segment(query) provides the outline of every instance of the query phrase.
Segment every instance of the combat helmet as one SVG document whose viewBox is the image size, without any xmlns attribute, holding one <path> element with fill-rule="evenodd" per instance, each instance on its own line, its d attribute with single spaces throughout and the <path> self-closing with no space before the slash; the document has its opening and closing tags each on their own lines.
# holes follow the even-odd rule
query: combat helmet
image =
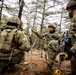
<svg viewBox="0 0 76 75">
<path fill-rule="evenodd" d="M 70 0 L 67 5 L 66 9 L 67 11 L 70 7 L 76 6 L 76 0 Z M 76 8 L 76 7 L 75 7 L 75 8 Z"/>
<path fill-rule="evenodd" d="M 49 27 L 47 28 L 52 28 L 56 29 L 54 25 L 55 24 L 51 24 L 47 26 Z"/>
<path fill-rule="evenodd" d="M 7 25 L 14 24 L 12 25 L 17 25 L 17 28 L 19 24 L 20 26 L 21 22 L 20 19 L 18 17 L 12 16 L 14 17 L 10 17 L 7 22 Z"/>
</svg>

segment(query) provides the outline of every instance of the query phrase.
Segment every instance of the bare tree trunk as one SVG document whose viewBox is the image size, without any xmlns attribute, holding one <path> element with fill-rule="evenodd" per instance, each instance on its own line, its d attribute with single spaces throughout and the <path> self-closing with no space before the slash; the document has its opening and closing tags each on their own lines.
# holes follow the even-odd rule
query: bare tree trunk
<svg viewBox="0 0 76 75">
<path fill-rule="evenodd" d="M 21 19 L 22 13 L 24 4 L 24 0 L 19 0 L 19 11 L 18 16 L 21 21 Z M 20 24 L 19 28 L 22 29 L 21 25 Z"/>
<path fill-rule="evenodd" d="M 28 16 L 27 18 L 27 33 L 29 36 L 29 20 L 30 20 Z M 29 17 L 29 12 L 28 15 Z"/>
<path fill-rule="evenodd" d="M 1 31 L 1 18 L 2 14 L 3 4 L 4 0 L 0 0 L 0 2 L 2 2 L 0 10 L 0 33 Z"/>
<path fill-rule="evenodd" d="M 62 23 L 63 13 L 63 9 L 62 7 L 61 17 L 60 21 L 60 25 L 58 26 L 60 26 L 59 31 L 60 34 L 61 32 L 61 27 Z"/>
<path fill-rule="evenodd" d="M 42 20 L 40 26 L 41 24 L 40 33 L 42 33 L 42 31 L 44 20 L 44 18 L 45 14 L 44 16 L 45 10 L 46 0 L 44 0 L 43 10 L 42 15 Z M 39 49 L 40 47 L 40 38 L 39 40 Z"/>
<path fill-rule="evenodd" d="M 43 25 L 45 17 L 44 12 L 45 14 L 45 12 L 46 0 L 44 0 L 43 10 L 42 14 L 42 18 L 41 25 L 40 33 L 42 33 Z M 40 40 L 42 39 L 39 39 L 38 44 L 39 48 L 38 46 L 39 49 L 41 45 L 40 44 Z M 41 58 L 42 56 L 42 49 L 41 51 Z"/>
<path fill-rule="evenodd" d="M 42 16 L 41 26 L 40 33 L 42 32 L 43 25 L 44 21 L 44 17 L 45 15 L 44 14 L 45 12 L 46 0 L 44 0 L 43 12 L 41 13 L 43 13 Z"/>
<path fill-rule="evenodd" d="M 33 24 L 33 28 L 34 28 L 35 22 L 36 21 L 37 9 L 38 0 L 37 0 L 36 7 L 36 12 L 34 18 Z"/>
<path fill-rule="evenodd" d="M 37 8 L 38 0 L 37 0 L 36 7 L 35 12 L 36 10 L 33 21 L 33 26 L 32 28 L 33 30 L 35 25 L 37 13 Z M 35 37 L 35 40 L 33 42 L 33 47 L 36 47 L 37 41 L 36 43 L 37 39 Z M 33 38 L 33 32 L 30 37 L 31 37 L 32 40 Z"/>
<path fill-rule="evenodd" d="M 56 0 L 53 0 L 53 7 L 55 4 Z"/>
<path fill-rule="evenodd" d="M 0 10 L 0 22 L 1 24 L 1 20 L 2 12 L 3 4 L 4 0 L 1 0 L 0 2 L 2 2 L 2 4 Z"/>
</svg>

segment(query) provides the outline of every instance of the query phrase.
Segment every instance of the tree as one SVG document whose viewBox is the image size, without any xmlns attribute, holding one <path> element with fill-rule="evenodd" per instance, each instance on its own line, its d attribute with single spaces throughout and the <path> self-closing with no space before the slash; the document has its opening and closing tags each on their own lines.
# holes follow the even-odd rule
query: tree
<svg viewBox="0 0 76 75">
<path fill-rule="evenodd" d="M 8 0 L 4 0 L 3 5 L 4 3 L 3 9 L 6 10 L 7 13 L 9 13 L 9 15 L 16 16 L 18 16 L 22 22 L 23 28 L 26 27 L 25 29 L 24 29 L 27 34 L 30 35 L 30 33 L 32 34 L 33 42 L 35 38 L 36 40 L 35 44 L 36 43 L 37 44 L 41 42 L 41 41 L 42 40 L 38 41 L 38 38 L 29 31 L 31 28 L 35 28 L 39 33 L 44 33 L 43 31 L 44 27 L 46 27 L 51 23 L 55 23 L 57 28 L 58 27 L 61 29 L 59 30 L 60 32 L 63 26 L 67 24 L 69 20 L 67 14 L 67 13 L 64 6 L 68 0 L 62 0 L 64 1 L 58 0 L 29 0 L 30 2 L 25 1 L 27 2 L 24 1 L 26 0 L 18 0 L 12 1 Z M 4 13 L 3 11 L 2 16 L 3 14 L 2 18 L 6 18 L 7 17 Z M 21 26 L 18 27 L 21 29 Z M 62 5 L 63 3 L 63 7 Z M 2 0 L 1 1 L 2 3 Z"/>
<path fill-rule="evenodd" d="M 19 11 L 18 16 L 20 20 L 21 20 L 23 8 L 24 4 L 24 0 L 19 0 Z M 19 28 L 22 29 L 22 28 L 20 24 Z"/>
<path fill-rule="evenodd" d="M 1 4 L 0 8 L 1 6 L 0 11 L 0 32 L 1 30 L 1 24 L 2 24 L 1 20 L 2 14 L 3 4 L 4 0 L 0 0 Z"/>
<path fill-rule="evenodd" d="M 1 3 L 0 14 L 0 24 L 1 22 L 1 18 L 2 14 L 3 4 L 4 0 L 2 0 L 0 1 Z"/>
</svg>

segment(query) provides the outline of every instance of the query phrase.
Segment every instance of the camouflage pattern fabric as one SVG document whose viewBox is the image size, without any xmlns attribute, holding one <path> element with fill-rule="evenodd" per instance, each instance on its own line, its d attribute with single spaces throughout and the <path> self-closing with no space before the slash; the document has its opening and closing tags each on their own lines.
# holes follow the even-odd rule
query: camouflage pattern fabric
<svg viewBox="0 0 76 75">
<path fill-rule="evenodd" d="M 48 48 L 46 52 L 46 53 L 45 57 L 46 55 L 45 59 L 47 63 L 50 67 L 52 67 L 55 61 L 56 55 L 58 54 L 59 50 L 58 40 L 51 40 L 48 44 Z"/>
<path fill-rule="evenodd" d="M 24 59 L 24 51 L 28 52 L 30 50 L 30 42 L 28 41 L 28 38 L 27 35 L 25 35 L 25 33 L 23 31 L 18 30 L 15 32 L 14 36 L 13 36 L 12 45 L 11 45 L 11 51 L 13 50 L 12 57 L 11 57 L 11 60 L 9 62 L 10 54 L 11 54 L 11 52 L 3 52 L 0 50 L 0 73 L 2 73 L 3 70 L 5 69 L 7 70 L 6 67 L 8 68 L 9 67 L 9 64 L 11 67 L 12 65 L 19 64 Z M 3 27 L 2 31 L 3 29 L 8 31 L 12 31 L 13 29 L 16 29 L 16 27 L 13 26 L 8 26 L 7 25 Z M 11 65 L 10 65 L 11 64 Z M 8 67 L 7 67 L 8 66 Z"/>
<path fill-rule="evenodd" d="M 60 37 L 60 34 L 58 32 L 54 32 L 54 33 L 44 33 L 44 34 L 40 34 L 35 31 L 34 33 L 41 39 L 45 37 L 45 40 L 46 42 L 45 42 L 44 49 L 46 51 L 45 60 L 46 60 L 46 62 L 49 66 L 52 67 L 54 63 L 54 60 L 55 60 L 56 55 L 58 54 L 59 51 L 59 49 L 58 49 L 58 39 Z M 46 35 L 49 35 L 50 38 L 47 37 Z M 53 37 L 52 37 L 53 36 Z M 50 39 L 51 38 L 51 39 Z"/>
<path fill-rule="evenodd" d="M 76 5 L 76 0 L 70 0 L 67 5 L 66 9 L 69 10 L 67 9 L 73 6 Z"/>
<path fill-rule="evenodd" d="M 76 26 L 75 27 L 76 23 L 76 14 L 72 19 L 73 24 L 70 26 L 70 35 L 69 35 L 71 38 L 73 46 L 73 52 L 76 54 Z M 76 56 L 74 55 L 71 60 L 71 66 L 72 72 L 76 74 Z"/>
<path fill-rule="evenodd" d="M 8 22 L 15 23 L 19 25 L 21 24 L 21 22 L 19 18 L 15 16 L 11 17 L 8 19 Z"/>
</svg>

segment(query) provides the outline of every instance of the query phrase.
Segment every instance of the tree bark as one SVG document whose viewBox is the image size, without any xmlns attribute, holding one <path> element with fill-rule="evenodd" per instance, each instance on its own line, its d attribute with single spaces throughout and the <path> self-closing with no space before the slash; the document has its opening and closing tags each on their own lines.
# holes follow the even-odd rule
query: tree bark
<svg viewBox="0 0 76 75">
<path fill-rule="evenodd" d="M 0 22 L 1 24 L 1 20 L 2 12 L 3 4 L 4 0 L 1 0 L 2 4 L 0 10 Z"/>
<path fill-rule="evenodd" d="M 0 33 L 1 31 L 1 18 L 2 14 L 3 4 L 4 0 L 0 0 L 2 3 L 0 10 Z"/>
<path fill-rule="evenodd" d="M 46 0 L 44 0 L 43 10 L 42 14 L 43 12 L 42 17 L 41 25 L 40 34 L 42 31 L 43 26 L 44 20 L 45 13 L 44 15 L 45 12 Z"/>
<path fill-rule="evenodd" d="M 60 25 L 59 29 L 59 33 L 61 33 L 61 27 L 62 23 L 63 13 L 63 9 L 62 7 L 61 17 L 60 22 L 60 23 L 59 27 Z"/>
<path fill-rule="evenodd" d="M 42 20 L 40 26 L 41 26 L 40 31 L 41 35 L 42 33 L 43 25 L 45 17 L 45 13 L 44 15 L 45 12 L 46 0 L 44 0 L 43 10 L 42 15 Z M 42 39 L 39 39 L 38 44 L 39 48 L 38 46 L 39 49 L 41 45 L 40 44 L 40 40 Z"/>
<path fill-rule="evenodd" d="M 20 20 L 21 20 L 23 8 L 24 6 L 24 0 L 19 0 L 19 11 L 18 16 Z M 19 28 L 22 29 L 21 25 L 20 24 Z"/>
</svg>

